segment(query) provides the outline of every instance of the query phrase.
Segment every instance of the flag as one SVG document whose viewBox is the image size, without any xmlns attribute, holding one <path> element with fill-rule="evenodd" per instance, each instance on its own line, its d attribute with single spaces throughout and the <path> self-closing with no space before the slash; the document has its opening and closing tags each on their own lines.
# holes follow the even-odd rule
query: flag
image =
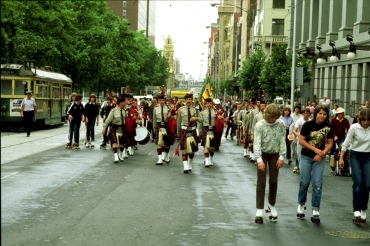
<svg viewBox="0 0 370 246">
<path fill-rule="evenodd" d="M 207 98 L 211 98 L 213 102 L 214 99 L 212 91 L 213 91 L 212 87 L 209 80 L 209 77 L 207 77 L 207 78 L 204 82 L 204 84 L 200 93 L 200 104 L 203 109 L 204 107 L 204 100 Z"/>
</svg>

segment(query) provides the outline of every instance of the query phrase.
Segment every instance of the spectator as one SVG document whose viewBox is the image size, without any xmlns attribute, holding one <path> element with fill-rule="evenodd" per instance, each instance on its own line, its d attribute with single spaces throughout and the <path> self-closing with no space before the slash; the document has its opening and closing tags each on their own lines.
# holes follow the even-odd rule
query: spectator
<svg viewBox="0 0 370 246">
<path fill-rule="evenodd" d="M 291 156 L 291 142 L 288 138 L 290 126 L 292 125 L 294 120 L 293 119 L 290 115 L 291 115 L 291 110 L 288 106 L 283 109 L 283 113 L 281 117 L 280 118 L 284 123 L 286 130 L 286 134 L 285 138 L 286 144 L 286 156 L 288 160 L 288 164 L 290 164 L 292 163 Z"/>
<path fill-rule="evenodd" d="M 323 100 L 322 98 L 319 102 L 319 104 L 330 105 L 330 100 L 325 96 L 324 95 Z"/>
<path fill-rule="evenodd" d="M 353 121 L 352 124 L 358 123 L 357 119 L 360 112 L 361 112 L 362 108 L 363 107 L 359 107 L 358 112 L 355 116 Z"/>
<path fill-rule="evenodd" d="M 353 184 L 352 186 L 354 219 L 353 222 L 357 224 L 366 222 L 366 212 L 369 198 L 370 184 L 370 133 L 369 129 L 370 121 L 370 108 L 363 108 L 357 116 L 358 123 L 352 125 L 342 146 L 339 162 L 340 167 L 344 168 L 344 162 L 343 157 L 348 149 L 351 147 L 350 158 Z"/>
</svg>

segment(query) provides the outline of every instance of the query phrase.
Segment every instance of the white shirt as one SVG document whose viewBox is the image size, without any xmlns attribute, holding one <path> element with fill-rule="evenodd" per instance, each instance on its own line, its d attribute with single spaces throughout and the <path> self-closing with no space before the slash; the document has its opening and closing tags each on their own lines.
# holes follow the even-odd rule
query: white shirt
<svg viewBox="0 0 370 246">
<path fill-rule="evenodd" d="M 34 107 L 38 106 L 37 105 L 35 99 L 33 98 L 27 99 L 29 98 L 25 98 L 22 100 L 22 104 L 21 106 L 25 105 L 24 106 L 24 110 L 22 111 L 34 111 Z"/>
<path fill-rule="evenodd" d="M 328 104 L 330 104 L 330 100 L 328 99 L 327 98 L 325 102 L 324 103 L 324 99 L 320 99 L 319 103 L 322 104 L 330 105 Z"/>
<path fill-rule="evenodd" d="M 369 153 L 370 151 L 370 128 L 365 129 L 358 123 L 354 123 L 350 128 L 347 134 L 347 136 L 345 140 L 342 145 L 342 151 L 347 151 L 351 145 L 352 145 L 351 151 L 352 150 L 359 152 L 364 152 Z"/>
</svg>

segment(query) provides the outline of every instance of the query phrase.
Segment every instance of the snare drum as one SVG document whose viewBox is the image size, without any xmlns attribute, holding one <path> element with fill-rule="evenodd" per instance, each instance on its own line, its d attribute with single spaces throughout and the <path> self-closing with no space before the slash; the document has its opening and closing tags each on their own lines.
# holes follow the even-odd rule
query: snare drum
<svg viewBox="0 0 370 246">
<path fill-rule="evenodd" d="M 150 139 L 150 133 L 147 129 L 146 127 L 136 127 L 136 134 L 135 139 L 140 145 L 144 145 L 148 143 Z"/>
</svg>

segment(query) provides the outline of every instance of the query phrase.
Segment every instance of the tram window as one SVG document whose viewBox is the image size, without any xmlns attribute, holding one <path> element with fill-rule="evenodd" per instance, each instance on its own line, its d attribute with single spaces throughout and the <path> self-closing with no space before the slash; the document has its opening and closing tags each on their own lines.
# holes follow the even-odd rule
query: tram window
<svg viewBox="0 0 370 246">
<path fill-rule="evenodd" d="M 6 95 L 11 95 L 12 93 L 12 80 L 2 80 L 1 83 L 1 94 Z"/>
<path fill-rule="evenodd" d="M 60 98 L 60 89 L 59 84 L 53 84 L 53 93 L 52 91 L 53 98 Z"/>
<path fill-rule="evenodd" d="M 14 96 L 15 95 L 25 95 L 26 91 L 28 91 L 27 83 L 25 83 L 25 85 L 23 80 L 15 80 Z"/>
<path fill-rule="evenodd" d="M 63 85 L 63 94 L 65 99 L 68 99 L 72 92 L 72 89 L 70 85 Z"/>
<path fill-rule="evenodd" d="M 49 87 L 47 82 L 41 81 L 36 82 L 38 83 L 39 87 L 39 97 L 45 98 L 49 98 L 50 92 Z"/>
</svg>

